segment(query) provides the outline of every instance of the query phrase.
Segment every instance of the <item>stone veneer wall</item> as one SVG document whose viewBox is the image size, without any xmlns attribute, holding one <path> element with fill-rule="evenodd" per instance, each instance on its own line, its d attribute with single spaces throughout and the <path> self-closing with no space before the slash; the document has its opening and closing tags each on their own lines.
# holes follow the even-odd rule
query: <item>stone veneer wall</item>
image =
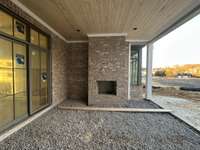
<svg viewBox="0 0 200 150">
<path fill-rule="evenodd" d="M 68 45 L 68 68 L 67 66 L 68 74 L 68 100 L 79 100 L 83 101 L 87 103 L 88 97 L 88 43 L 72 43 Z"/>
<path fill-rule="evenodd" d="M 91 105 L 101 103 L 107 103 L 119 100 L 128 100 L 128 81 L 129 51 L 129 45 L 130 44 L 125 41 L 125 37 L 121 36 L 115 36 L 111 37 L 89 37 L 89 50 L 88 48 L 89 56 L 88 68 L 89 74 L 89 81 L 88 79 L 89 91 L 88 104 Z M 98 80 L 105 81 L 117 81 L 117 95 L 110 95 L 98 94 L 98 90 L 97 83 Z"/>
<path fill-rule="evenodd" d="M 130 91 L 130 96 L 131 100 L 140 100 L 144 98 L 144 92 L 143 85 L 139 85 L 137 86 L 131 86 Z"/>
<path fill-rule="evenodd" d="M 52 103 L 58 103 L 63 101 L 67 99 L 68 92 L 68 88 L 67 77 L 68 79 L 67 72 L 67 59 L 68 57 L 67 44 L 58 38 L 56 37 L 52 37 L 52 47 L 51 51 L 52 59 L 52 68 L 51 72 L 52 76 Z"/>
<path fill-rule="evenodd" d="M 63 41 L 61 40 L 45 27 L 38 22 L 33 18 L 23 11 L 13 3 L 9 0 L 0 0 L 0 4 L 4 6 L 19 16 L 23 18 L 32 24 L 39 28 L 43 31 L 47 33 L 51 36 L 51 51 L 52 67 L 51 65 L 52 71 L 52 104 L 60 102 L 66 99 L 67 97 L 67 58 L 66 60 L 67 54 L 67 44 Z"/>
</svg>

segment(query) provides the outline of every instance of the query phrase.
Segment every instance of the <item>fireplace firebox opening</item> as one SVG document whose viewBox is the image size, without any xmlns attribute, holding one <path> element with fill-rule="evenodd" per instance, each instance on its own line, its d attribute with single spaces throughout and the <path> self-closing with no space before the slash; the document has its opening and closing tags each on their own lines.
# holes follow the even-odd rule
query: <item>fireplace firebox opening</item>
<svg viewBox="0 0 200 150">
<path fill-rule="evenodd" d="M 117 85 L 116 81 L 97 81 L 98 90 L 98 94 L 103 94 L 112 95 L 116 95 L 117 94 L 116 87 L 117 89 Z"/>
</svg>

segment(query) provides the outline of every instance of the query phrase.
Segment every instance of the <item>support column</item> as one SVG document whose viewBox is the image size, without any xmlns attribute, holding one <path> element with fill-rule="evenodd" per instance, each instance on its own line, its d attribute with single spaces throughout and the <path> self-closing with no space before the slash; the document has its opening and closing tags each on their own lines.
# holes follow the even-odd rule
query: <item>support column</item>
<svg viewBox="0 0 200 150">
<path fill-rule="evenodd" d="M 153 55 L 153 43 L 148 43 L 147 46 L 147 54 L 146 69 L 146 99 L 151 99 L 152 97 L 152 71 Z"/>
</svg>

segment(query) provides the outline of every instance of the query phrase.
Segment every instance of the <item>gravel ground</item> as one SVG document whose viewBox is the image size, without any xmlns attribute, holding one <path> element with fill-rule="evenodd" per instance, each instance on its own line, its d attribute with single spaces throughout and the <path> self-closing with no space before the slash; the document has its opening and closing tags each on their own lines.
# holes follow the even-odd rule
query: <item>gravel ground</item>
<svg viewBox="0 0 200 150">
<path fill-rule="evenodd" d="M 76 111 L 72 111 L 60 110 L 55 108 L 23 128 L 2 142 L 0 144 L 0 149 L 3 150 L 48 150 L 46 149 L 55 150 L 65 149 L 80 150 L 124 150 L 128 149 L 133 150 L 172 150 L 200 150 L 200 135 L 197 133 L 184 123 L 176 119 L 168 113 L 131 113 L 109 112 L 98 112 Z"/>
</svg>

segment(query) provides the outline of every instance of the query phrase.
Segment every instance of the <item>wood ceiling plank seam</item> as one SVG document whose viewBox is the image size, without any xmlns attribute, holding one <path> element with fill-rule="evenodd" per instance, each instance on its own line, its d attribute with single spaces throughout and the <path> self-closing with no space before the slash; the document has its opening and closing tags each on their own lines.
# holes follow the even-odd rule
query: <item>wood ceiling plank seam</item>
<svg viewBox="0 0 200 150">
<path fill-rule="evenodd" d="M 163 28 L 167 28 L 171 25 L 169 24 L 173 24 L 177 19 L 175 18 L 179 18 L 183 16 L 182 14 L 184 13 L 184 9 L 186 8 L 191 8 L 191 6 L 189 7 L 189 3 L 190 5 L 189 1 L 185 1 L 183 2 L 188 4 L 181 4 L 186 7 L 178 10 L 179 11 L 175 17 L 172 12 L 177 11 L 177 5 L 179 4 L 176 4 L 172 5 L 171 10 L 172 8 L 171 14 L 167 14 L 166 12 L 166 18 L 168 18 L 168 19 L 165 24 Z M 162 30 L 161 28 L 160 30 L 155 33 L 159 34 Z"/>
<path fill-rule="evenodd" d="M 91 16 L 91 20 L 89 21 L 93 21 L 93 22 L 92 26 L 88 27 L 90 28 L 90 33 L 94 31 L 96 29 L 93 27 L 98 26 L 98 18 L 95 22 L 94 19 L 95 17 L 96 19 L 95 13 L 91 13 L 90 15 Z M 93 6 L 95 1 L 92 1 L 90 6 L 90 8 L 91 12 L 96 12 L 94 11 L 98 8 L 95 8 L 99 6 L 93 7 L 92 6 L 91 8 L 92 4 Z"/>
<path fill-rule="evenodd" d="M 173 11 L 174 9 L 177 10 L 176 8 L 177 2 L 175 1 L 171 1 L 176 3 L 173 5 L 167 5 L 169 6 L 166 5 L 164 10 L 163 11 L 164 14 L 160 13 L 158 13 L 157 22 L 160 22 L 160 20 L 164 20 L 162 22 L 167 22 L 165 20 L 166 20 L 170 17 L 169 16 L 172 17 L 173 16 Z M 163 25 L 161 25 L 158 23 L 159 24 L 151 27 L 153 28 L 149 29 L 146 29 L 150 31 L 149 32 L 153 31 L 155 29 L 162 30 L 161 27 L 162 29 Z M 172 12 L 172 15 L 171 13 L 168 17 L 168 14 L 164 12 L 170 12 L 168 11 Z M 163 19 L 164 18 L 165 18 L 167 19 Z M 150 36 L 152 36 L 151 34 Z M 156 20 L 155 21 L 156 23 Z"/>
<path fill-rule="evenodd" d="M 65 24 L 64 22 L 65 26 L 65 28 L 63 32 L 65 33 L 65 37 L 68 39 L 69 39 L 69 35 L 72 33 L 69 32 L 69 28 L 71 28 L 70 25 L 70 23 L 69 25 L 67 20 L 64 20 Z M 60 7 L 58 7 L 58 5 L 55 0 L 50 2 L 54 3 L 53 4 L 58 10 L 61 14 L 63 13 L 60 11 Z"/>
<path fill-rule="evenodd" d="M 188 11 L 177 20 L 167 28 L 164 29 L 166 30 L 163 30 L 151 39 L 150 42 L 155 42 L 169 33 L 173 31 L 188 21 L 194 17 L 200 14 L 200 1 L 196 1 L 197 3 L 196 2 L 196 7 L 191 6 L 191 10 L 190 11 L 186 10 Z"/>
<path fill-rule="evenodd" d="M 121 25 L 123 21 L 124 18 L 123 17 L 124 10 L 126 9 L 126 4 L 128 3 L 124 3 L 123 0 L 120 0 L 121 3 L 120 4 L 121 10 L 120 8 L 119 15 L 117 21 L 117 26 L 118 24 L 117 29 L 120 33 L 121 32 L 123 31 L 120 31 L 121 27 Z"/>
<path fill-rule="evenodd" d="M 113 26 L 113 24 L 112 19 L 110 19 L 112 15 L 112 11 L 111 13 L 112 9 L 112 4 L 110 0 L 106 1 L 109 3 L 107 5 L 108 9 L 107 7 L 108 11 L 107 14 L 105 16 L 105 29 L 107 30 Z M 109 22 L 111 23 L 108 23 Z"/>
<path fill-rule="evenodd" d="M 104 16 L 103 13 L 103 9 L 107 6 L 104 7 L 103 3 L 104 4 L 102 1 L 98 1 L 97 3 L 97 0 L 95 5 L 99 6 L 98 7 L 97 12 L 98 12 L 100 16 L 99 17 L 99 22 L 98 27 L 99 29 L 98 34 L 100 31 L 104 32 L 103 25 L 102 25 L 104 21 L 103 20 Z M 106 8 L 104 11 L 106 15 Z M 98 19 L 98 16 L 94 16 L 97 17 Z M 96 12 L 95 14 L 97 14 Z"/>
<path fill-rule="evenodd" d="M 132 35 L 134 36 L 132 37 L 137 36 L 138 32 L 141 30 L 140 25 L 137 21 L 137 17 L 140 15 L 137 15 L 142 13 L 140 13 L 142 8 L 144 4 L 142 0 L 137 4 L 136 2 L 135 7 L 136 8 L 134 13 L 132 14 L 136 14 L 134 16 L 134 24 L 131 23 L 131 29 L 134 27 L 136 27 L 140 30 L 136 30 L 129 33 L 128 38 Z M 137 2 L 137 1 L 138 0 L 134 1 Z M 132 20 L 131 18 L 130 20 Z"/>
<path fill-rule="evenodd" d="M 86 31 L 87 31 L 87 28 L 86 27 L 88 27 L 90 24 L 89 22 L 91 22 L 92 19 L 91 19 L 91 15 L 89 15 L 87 14 L 87 11 L 85 11 L 90 9 L 91 5 L 89 4 L 89 2 L 87 2 L 84 4 L 84 8 L 82 8 L 82 11 L 83 11 L 83 16 L 84 16 L 85 26 L 84 27 L 82 27 L 83 32 L 86 34 L 87 32 Z M 83 6 L 82 6 L 83 7 Z M 86 7 L 86 8 L 85 7 Z M 85 8 L 85 9 L 84 9 Z M 87 19 L 86 18 L 87 18 Z"/>
<path fill-rule="evenodd" d="M 124 26 L 123 31 L 128 31 L 133 32 L 132 28 L 137 26 L 136 22 L 135 24 L 135 19 L 134 19 L 138 13 L 137 14 L 139 8 L 140 10 L 140 7 L 135 7 L 137 3 L 136 4 L 136 0 L 134 0 L 130 11 L 129 11 L 127 16 L 127 20 Z"/>
<path fill-rule="evenodd" d="M 83 34 L 79 34 L 82 33 L 83 29 L 81 23 L 84 24 L 85 20 L 85 19 L 82 15 L 83 13 L 82 12 L 83 8 L 82 10 L 82 5 L 83 1 L 80 1 L 80 2 L 76 4 L 75 2 L 74 4 L 74 0 L 73 0 L 68 3 L 65 2 L 65 5 L 67 5 L 69 11 L 73 19 L 72 19 L 74 23 L 73 25 L 74 29 L 74 31 L 78 34 L 83 35 L 85 38 L 86 36 L 85 34 L 85 37 Z M 79 33 L 75 31 L 78 29 L 82 32 L 79 32 Z M 64 11 L 66 12 L 65 14 L 68 12 Z"/>
<path fill-rule="evenodd" d="M 71 30 L 71 32 L 69 31 L 71 34 L 69 35 L 69 39 L 76 38 L 79 36 L 81 37 L 83 33 L 79 33 L 75 30 L 77 30 L 76 26 L 77 28 L 77 23 L 74 22 L 76 22 L 73 18 L 75 17 L 72 17 L 70 21 L 67 16 L 69 14 L 70 14 L 69 17 L 70 15 L 73 16 L 71 12 L 68 8 L 68 5 L 66 10 L 66 5 L 65 1 L 62 0 L 62 3 L 58 3 L 58 5 L 60 9 L 60 10 L 62 13 L 65 19 L 67 20 L 71 27 L 72 28 L 68 30 Z M 67 10 L 69 11 L 66 11 Z"/>
<path fill-rule="evenodd" d="M 87 12 L 83 10 L 88 10 L 84 7 L 86 7 L 87 2 L 83 2 L 81 3 L 80 3 L 79 7 L 78 5 L 79 13 L 78 15 L 80 16 L 79 19 L 76 19 L 78 17 L 74 16 L 75 20 L 76 20 L 76 24 L 77 28 L 81 30 L 80 32 L 83 32 L 84 29 L 83 28 L 87 26 L 88 22 L 87 24 L 88 21 L 87 16 L 86 18 L 84 14 Z M 81 25 L 82 22 L 82 27 Z"/>
<path fill-rule="evenodd" d="M 152 32 L 150 32 L 153 27 L 154 29 L 154 25 L 157 19 L 158 20 L 159 20 L 160 23 L 160 20 L 158 16 L 162 16 L 163 18 L 163 14 L 161 14 L 160 10 L 162 7 L 163 9 L 165 5 L 165 11 L 167 7 L 166 6 L 166 5 L 168 1 L 165 0 L 166 3 L 156 3 L 158 4 L 154 7 L 156 8 L 153 8 L 153 12 L 150 12 L 156 14 L 151 16 L 153 16 L 153 18 L 148 18 L 145 23 L 146 24 L 147 24 L 149 25 L 145 27 L 144 30 L 144 34 L 150 33 Z M 158 9 L 154 9 L 157 8 L 158 7 Z M 159 6 L 160 5 L 162 6 Z"/>
<path fill-rule="evenodd" d="M 120 19 L 119 28 L 120 32 L 127 32 L 122 29 L 124 29 L 124 25 L 126 25 L 123 23 L 127 22 L 128 15 L 130 10 L 131 10 L 132 6 L 131 4 L 133 4 L 131 3 L 135 1 L 129 1 L 129 3 L 123 3 L 122 12 L 121 10 Z"/>
<path fill-rule="evenodd" d="M 101 30 L 99 31 L 108 32 L 109 32 L 108 28 L 105 26 L 110 23 L 110 20 L 105 19 L 108 18 L 109 12 L 109 0 L 106 1 L 103 3 L 101 0 L 100 7 L 101 14 L 100 12 L 101 16 L 101 22 L 100 26 Z"/>
<path fill-rule="evenodd" d="M 62 13 L 65 20 L 65 21 L 71 26 L 69 27 L 73 29 L 73 26 L 66 16 L 64 15 L 63 8 L 64 10 L 62 3 L 61 5 L 61 0 L 55 0 L 52 2 L 56 5 L 54 6 L 57 7 L 61 13 Z M 70 29 L 68 31 L 69 35 L 67 35 L 68 39 L 70 39 L 70 34 L 73 33 L 69 31 Z"/>
<path fill-rule="evenodd" d="M 137 22 L 139 22 L 141 30 L 137 32 L 140 33 L 142 30 L 143 32 L 143 29 L 144 25 L 143 27 L 144 23 L 146 26 L 145 22 L 146 18 L 146 14 L 150 14 L 151 8 L 152 10 L 152 5 L 150 1 L 149 0 L 148 4 L 146 4 L 142 5 L 141 12 L 140 11 L 141 16 L 139 16 L 136 18 Z M 151 6 L 150 8 L 148 7 Z"/>
<path fill-rule="evenodd" d="M 181 17 L 183 13 L 185 8 L 188 8 L 189 3 L 190 4 L 187 0 L 187 3 L 185 0 L 184 5 L 182 2 L 183 7 L 184 6 L 186 7 L 178 10 L 177 9 L 177 5 L 179 5 L 179 3 L 177 2 L 174 3 L 174 5 L 170 5 L 169 8 L 168 12 L 171 12 L 170 15 L 166 13 L 165 19 L 166 18 L 168 18 L 165 22 L 163 26 L 159 26 L 159 25 L 152 29 L 151 31 L 155 30 L 156 29 L 158 30 L 154 33 L 155 34 L 150 36 L 154 36 L 160 33 L 163 29 L 163 28 L 167 28 L 177 20 L 176 18 L 180 18 Z M 174 11 L 178 11 L 177 15 L 175 17 L 173 14 Z"/>
<path fill-rule="evenodd" d="M 156 11 L 155 12 L 154 18 L 152 18 L 148 20 L 147 20 L 146 24 L 147 24 L 149 25 L 145 27 L 144 30 L 144 35 L 141 36 L 147 36 L 148 38 L 154 35 L 156 33 L 151 31 L 155 31 L 152 29 L 157 29 L 162 27 L 162 25 L 158 22 L 161 22 L 162 19 L 162 23 L 166 20 L 164 19 L 163 21 L 163 18 L 165 18 L 165 14 L 161 14 L 159 11 L 161 7 Z M 167 7 L 165 7 L 164 11 L 162 12 L 166 12 L 167 11 Z M 163 4 L 163 5 L 167 6 L 167 3 Z M 158 26 L 153 25 L 156 24 L 157 21 L 158 23 L 157 22 Z M 162 4 L 163 3 L 159 4 L 158 5 L 158 6 Z M 166 1 L 164 2 L 168 2 L 170 1 Z M 173 1 L 171 2 L 176 2 L 174 1 Z M 160 15 L 160 19 L 159 17 Z"/>
<path fill-rule="evenodd" d="M 105 30 L 108 30 L 114 26 L 113 23 L 112 18 L 111 20 L 112 16 L 112 13 L 114 9 L 113 10 L 112 6 L 113 8 L 112 1 L 108 0 L 110 1 L 106 1 L 109 3 L 107 5 L 108 9 L 107 7 L 108 11 L 107 14 L 105 16 Z"/>
<path fill-rule="evenodd" d="M 140 14 L 142 16 L 138 16 L 136 19 L 136 20 L 138 23 L 140 27 L 140 31 L 139 29 L 138 33 L 140 35 L 144 33 L 147 17 L 148 15 L 145 14 L 151 14 L 152 10 L 155 6 L 157 2 L 156 0 L 153 0 L 153 2 L 149 0 L 150 1 L 145 1 L 146 3 L 145 2 L 143 6 L 142 4 L 142 6 Z"/>
<path fill-rule="evenodd" d="M 90 20 L 90 24 L 92 21 L 92 25 L 89 25 L 87 28 L 89 27 L 91 29 L 89 31 L 90 33 L 94 31 L 96 29 L 93 27 L 97 27 L 97 30 L 100 30 L 98 29 L 99 19 L 94 20 L 94 18 L 96 18 L 97 17 L 95 13 L 93 13 L 97 11 L 95 10 L 99 9 L 97 7 L 99 6 L 91 7 L 96 4 L 94 3 L 97 1 L 93 0 L 95 1 L 91 1 L 90 4 L 90 10 L 92 13 L 91 12 L 89 16 L 91 17 Z M 89 13 L 90 12 L 86 13 L 89 14 Z M 87 32 L 88 34 L 88 31 Z"/>
<path fill-rule="evenodd" d="M 84 23 L 83 28 L 84 26 L 84 30 L 82 27 L 82 31 L 83 29 L 85 34 L 87 33 L 86 30 L 87 32 L 87 27 L 91 26 L 90 25 L 90 23 L 92 20 L 88 12 L 87 11 L 88 9 L 90 13 L 91 8 L 90 10 L 91 6 L 90 4 L 87 0 L 86 2 L 82 3 L 81 7 L 81 11 L 82 19 L 79 23 L 79 26 L 81 26 L 82 21 Z"/>
</svg>

